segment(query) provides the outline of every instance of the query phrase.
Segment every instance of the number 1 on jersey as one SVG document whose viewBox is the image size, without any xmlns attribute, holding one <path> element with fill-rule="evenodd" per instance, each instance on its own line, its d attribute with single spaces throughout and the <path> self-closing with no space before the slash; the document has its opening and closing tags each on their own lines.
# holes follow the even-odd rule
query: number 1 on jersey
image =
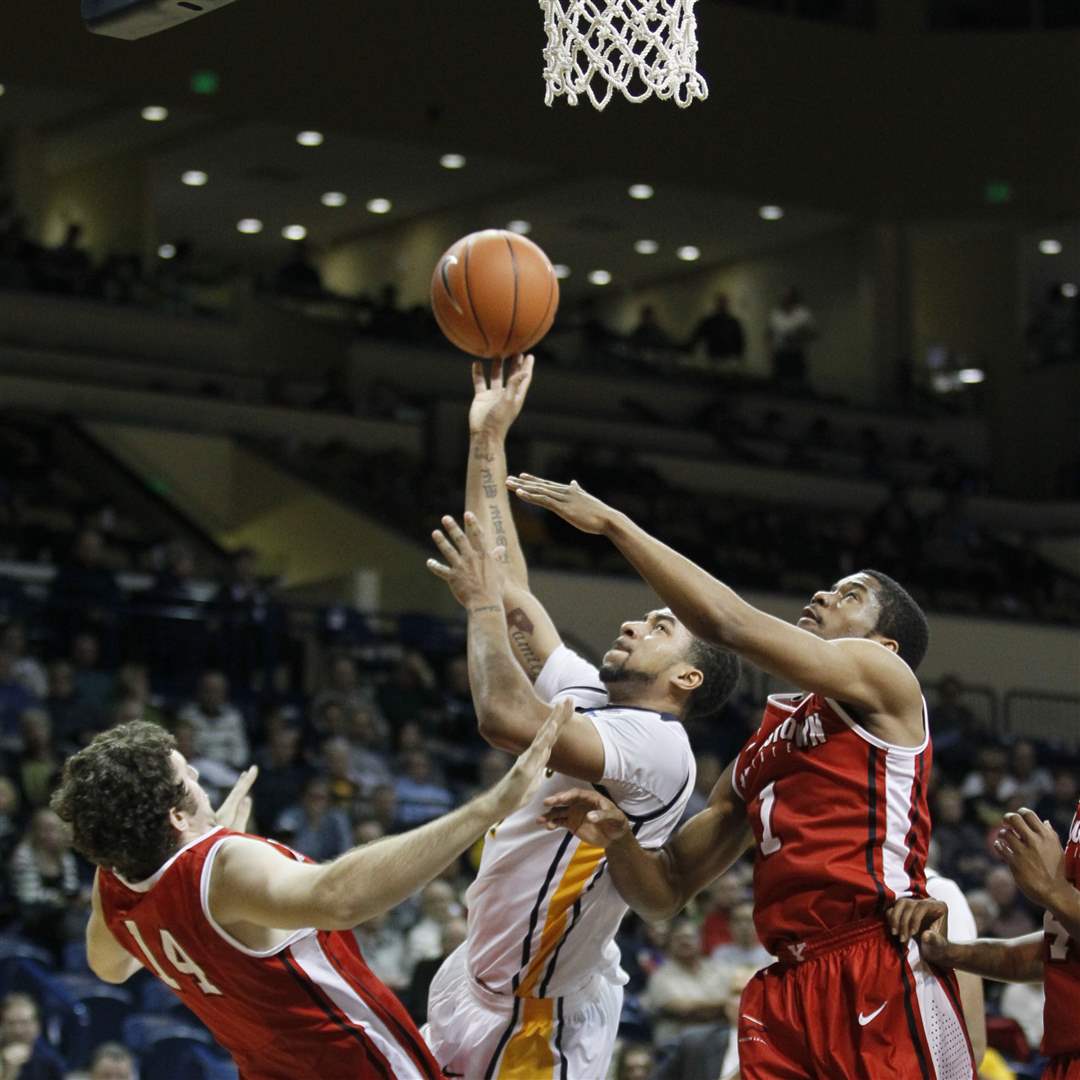
<svg viewBox="0 0 1080 1080">
<path fill-rule="evenodd" d="M 775 802 L 775 780 L 763 788 L 760 794 L 760 815 L 762 827 L 762 834 L 760 846 L 761 854 L 767 856 L 774 853 L 780 849 L 782 845 L 780 838 L 772 834 L 772 815 Z"/>
</svg>

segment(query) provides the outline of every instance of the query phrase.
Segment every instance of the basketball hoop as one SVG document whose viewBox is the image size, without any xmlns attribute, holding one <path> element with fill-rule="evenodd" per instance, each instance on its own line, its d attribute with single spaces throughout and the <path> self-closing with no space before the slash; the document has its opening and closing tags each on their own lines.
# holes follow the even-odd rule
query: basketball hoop
<svg viewBox="0 0 1080 1080">
<path fill-rule="evenodd" d="M 697 42 L 693 0 L 538 0 L 545 16 L 547 46 L 544 51 L 545 103 L 550 106 L 556 97 L 565 97 L 570 105 L 576 105 L 580 95 L 586 95 L 596 109 L 603 110 L 617 89 L 634 104 L 654 95 L 661 100 L 673 99 L 682 108 L 708 96 L 708 85 L 696 68 Z"/>
</svg>

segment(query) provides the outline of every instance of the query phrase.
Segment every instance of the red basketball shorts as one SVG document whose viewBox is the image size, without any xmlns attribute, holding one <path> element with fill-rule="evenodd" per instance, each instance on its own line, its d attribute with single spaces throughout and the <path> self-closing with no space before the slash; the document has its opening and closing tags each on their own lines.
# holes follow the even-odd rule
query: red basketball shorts
<svg viewBox="0 0 1080 1080">
<path fill-rule="evenodd" d="M 1080 1055 L 1067 1055 L 1052 1058 L 1042 1075 L 1042 1080 L 1080 1080 Z"/>
<path fill-rule="evenodd" d="M 756 975 L 743 991 L 738 1024 L 739 1056 L 742 1080 L 970 1080 L 977 1076 L 954 977 L 925 965 L 914 942 L 905 947 L 892 937 L 881 920 L 867 920 L 784 947 L 779 961 Z"/>
</svg>

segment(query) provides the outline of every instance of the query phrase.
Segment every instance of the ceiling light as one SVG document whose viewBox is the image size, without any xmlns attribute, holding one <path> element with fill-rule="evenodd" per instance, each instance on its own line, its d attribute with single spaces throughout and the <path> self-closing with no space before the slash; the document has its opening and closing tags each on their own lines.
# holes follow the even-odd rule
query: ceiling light
<svg viewBox="0 0 1080 1080">
<path fill-rule="evenodd" d="M 971 385 L 982 383 L 985 379 L 985 373 L 982 369 L 974 368 L 966 368 L 958 371 L 957 377 L 961 383 Z"/>
<path fill-rule="evenodd" d="M 596 269 L 589 272 L 588 279 L 590 283 L 599 286 L 605 286 L 611 282 L 612 278 L 611 273 L 603 269 Z"/>
<path fill-rule="evenodd" d="M 181 182 L 188 186 L 197 187 L 206 185 L 208 181 L 208 176 L 206 172 L 199 170 L 186 170 L 181 177 Z"/>
<path fill-rule="evenodd" d="M 366 209 L 371 213 L 380 215 L 389 213 L 392 208 L 392 203 L 389 199 L 381 197 L 369 199 L 366 205 Z"/>
<path fill-rule="evenodd" d="M 629 186 L 628 193 L 631 198 L 638 200 L 646 200 L 652 198 L 654 194 L 654 190 L 651 185 L 644 183 L 636 183 Z"/>
<path fill-rule="evenodd" d="M 169 117 L 169 112 L 166 107 L 158 105 L 151 105 L 144 107 L 141 111 L 141 116 L 145 121 L 157 123 L 165 121 Z"/>
<path fill-rule="evenodd" d="M 336 208 L 344 206 L 347 201 L 347 197 L 345 193 L 337 191 L 328 191 L 321 196 L 321 203 L 327 207 Z"/>
<path fill-rule="evenodd" d="M 530 222 L 522 219 L 514 219 L 507 224 L 507 229 L 512 232 L 524 236 L 528 235 L 532 227 Z"/>
<path fill-rule="evenodd" d="M 780 220 L 784 215 L 784 211 L 782 207 L 772 204 L 768 204 L 760 207 L 758 213 L 763 220 L 772 221 Z"/>
<path fill-rule="evenodd" d="M 161 259 L 168 260 L 174 258 L 177 253 L 176 247 L 171 243 L 164 243 L 158 247 L 158 255 Z"/>
<path fill-rule="evenodd" d="M 260 219 L 254 218 L 244 218 L 237 222 L 237 230 L 241 233 L 247 235 L 255 235 L 259 233 L 263 230 L 263 223 Z"/>
<path fill-rule="evenodd" d="M 1055 239 L 1049 238 L 1038 241 L 1038 250 L 1045 255 L 1056 255 L 1061 253 L 1063 249 L 1061 242 Z"/>
<path fill-rule="evenodd" d="M 282 231 L 282 235 L 286 240 L 293 241 L 301 241 L 305 239 L 307 235 L 307 229 L 303 225 L 293 224 L 285 227 Z"/>
<path fill-rule="evenodd" d="M 464 168 L 466 164 L 466 157 L 459 153 L 447 153 L 441 156 L 439 162 L 442 167 L 449 170 L 456 170 Z"/>
<path fill-rule="evenodd" d="M 647 255 L 655 254 L 659 249 L 659 245 L 657 241 L 650 239 L 640 239 L 634 242 L 634 249 L 638 254 Z"/>
<path fill-rule="evenodd" d="M 307 147 L 317 147 L 322 145 L 324 141 L 324 137 L 323 133 L 313 130 L 306 130 L 298 133 L 296 137 L 296 141 L 300 146 Z"/>
<path fill-rule="evenodd" d="M 571 268 L 564 264 L 553 264 L 553 271 L 556 277 L 561 280 L 568 278 L 571 274 Z"/>
<path fill-rule="evenodd" d="M 3 96 L 6 92 L 6 88 L 4 84 L 0 84 L 0 96 Z"/>
<path fill-rule="evenodd" d="M 685 245 L 678 248 L 676 252 L 677 257 L 683 261 L 695 261 L 699 258 L 701 253 L 699 248 L 693 245 Z"/>
<path fill-rule="evenodd" d="M 1068 299 L 1073 299 L 1080 295 L 1080 288 L 1076 283 L 1070 282 L 1066 282 L 1061 285 L 1061 292 L 1062 296 Z"/>
</svg>

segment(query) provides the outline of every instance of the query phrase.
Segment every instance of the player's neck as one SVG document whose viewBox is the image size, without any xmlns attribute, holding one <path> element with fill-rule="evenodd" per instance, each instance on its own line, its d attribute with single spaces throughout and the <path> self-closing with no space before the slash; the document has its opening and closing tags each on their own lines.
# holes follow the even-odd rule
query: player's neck
<svg viewBox="0 0 1080 1080">
<path fill-rule="evenodd" d="M 609 703 L 616 706 L 647 710 L 677 716 L 682 712 L 679 704 L 673 701 L 666 695 L 643 692 L 640 686 L 624 686 L 616 683 L 608 685 Z"/>
</svg>

